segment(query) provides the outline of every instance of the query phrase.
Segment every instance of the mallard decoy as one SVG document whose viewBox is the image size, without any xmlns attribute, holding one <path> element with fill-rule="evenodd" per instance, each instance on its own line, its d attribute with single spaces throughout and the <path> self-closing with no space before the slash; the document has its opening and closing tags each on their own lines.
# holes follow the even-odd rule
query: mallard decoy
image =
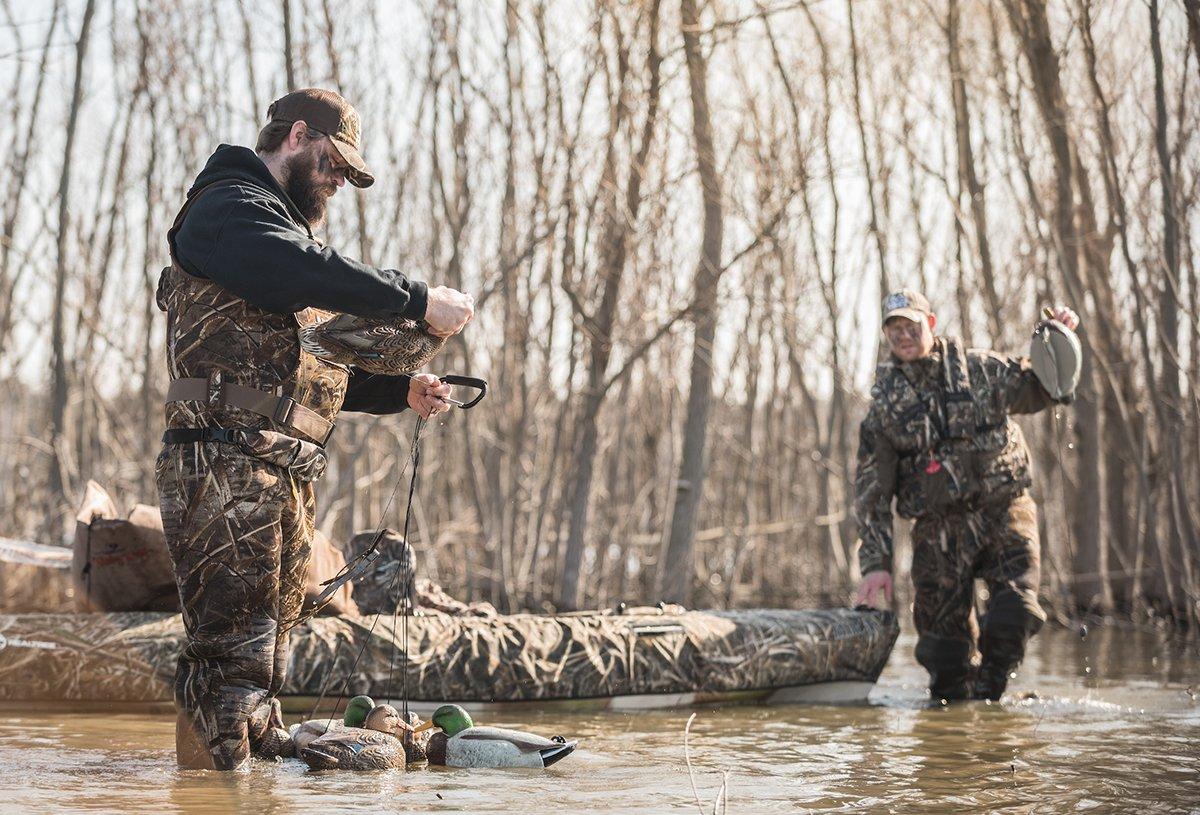
<svg viewBox="0 0 1200 815">
<path fill-rule="evenodd" d="M 346 314 L 340 314 L 332 318 L 300 329 L 299 336 L 303 348 L 314 355 L 340 364 L 351 365 L 376 374 L 396 375 L 412 372 L 426 365 L 441 350 L 447 338 L 430 335 L 424 323 L 405 319 L 359 317 Z"/>
<path fill-rule="evenodd" d="M 399 714 L 391 705 L 380 705 L 373 708 L 367 716 L 363 727 L 346 726 L 317 738 L 299 752 L 301 758 L 314 770 L 341 769 L 362 770 L 403 769 L 406 764 L 406 751 L 401 739 L 402 731 L 408 727 L 403 724 Z"/>
<path fill-rule="evenodd" d="M 313 719 L 302 723 L 292 725 L 289 732 L 294 746 L 294 755 L 299 756 L 300 752 L 318 738 L 328 733 L 338 732 L 346 727 L 363 727 L 368 715 L 375 706 L 374 702 L 369 696 L 361 695 L 352 698 L 348 703 L 342 719 L 328 718 Z"/>
<path fill-rule="evenodd" d="M 443 705 L 436 710 L 430 720 L 416 729 L 417 733 L 435 727 L 440 729 L 431 736 L 427 749 L 428 759 L 431 764 L 465 768 L 504 768 L 515 767 L 546 768 L 572 753 L 578 743 L 558 737 L 551 739 L 520 731 L 489 727 L 476 727 L 467 711 L 457 705 Z"/>
</svg>

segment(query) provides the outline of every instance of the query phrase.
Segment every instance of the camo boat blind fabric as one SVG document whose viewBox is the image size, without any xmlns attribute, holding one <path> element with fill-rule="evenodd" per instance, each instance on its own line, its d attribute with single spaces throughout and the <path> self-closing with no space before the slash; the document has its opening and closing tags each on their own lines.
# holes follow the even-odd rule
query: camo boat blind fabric
<svg viewBox="0 0 1200 815">
<path fill-rule="evenodd" d="M 791 611 L 787 610 L 687 611 L 636 609 L 621 615 L 594 612 L 554 616 L 453 617 L 436 613 L 407 619 L 412 656 L 407 676 L 408 696 L 415 701 L 503 702 L 567 700 L 640 694 L 721 693 L 799 686 L 832 681 L 874 682 L 884 666 L 899 630 L 891 613 L 847 610 Z M 185 640 L 180 617 L 149 613 L 0 615 L 0 701 L 43 701 L 66 700 L 139 703 L 170 702 L 175 663 Z M 316 618 L 293 632 L 291 656 L 283 696 L 317 696 L 328 683 L 330 693 L 394 697 L 400 695 L 404 618 L 384 616 Z M 364 655 L 352 669 L 360 648 Z"/>
</svg>

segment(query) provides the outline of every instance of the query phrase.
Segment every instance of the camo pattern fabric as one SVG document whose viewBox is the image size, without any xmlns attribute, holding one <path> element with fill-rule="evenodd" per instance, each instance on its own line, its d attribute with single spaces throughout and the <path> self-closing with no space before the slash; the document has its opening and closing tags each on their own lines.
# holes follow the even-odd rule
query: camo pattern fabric
<svg viewBox="0 0 1200 815">
<path fill-rule="evenodd" d="M 1036 505 L 1027 492 L 1009 502 L 966 513 L 923 517 L 914 523 L 912 576 L 914 585 L 913 619 L 918 635 L 917 658 L 930 673 L 935 694 L 945 695 L 969 674 L 969 657 L 979 643 L 984 664 L 998 657 L 989 650 L 1002 651 L 1005 673 L 1021 660 L 1027 640 L 1040 629 L 1046 617 L 1038 602 L 1040 563 Z M 974 579 L 983 579 L 988 589 L 987 611 L 981 623 L 976 622 L 974 603 Z"/>
<path fill-rule="evenodd" d="M 893 537 L 892 499 L 896 497 L 896 510 L 902 517 L 914 519 L 958 513 L 991 504 L 1004 505 L 1031 485 L 1030 453 L 1020 428 L 1008 415 L 1038 412 L 1054 403 L 1033 372 L 1027 357 L 1005 357 L 990 351 L 966 350 L 953 338 L 937 338 L 931 355 L 907 364 L 891 356 L 878 367 L 869 410 L 861 425 L 855 484 L 855 513 L 860 525 L 860 572 L 892 569 Z"/>
<path fill-rule="evenodd" d="M 167 360 L 171 379 L 219 377 L 223 381 L 289 397 L 332 423 L 342 405 L 349 379 L 349 368 L 332 361 L 320 359 L 301 347 L 298 330 L 329 318 L 331 313 L 311 308 L 292 314 L 275 314 L 257 308 L 208 280 L 191 276 L 175 263 L 163 270 L 157 289 L 157 305 L 167 314 Z M 296 435 L 300 432 L 258 414 L 229 406 L 212 407 L 197 401 L 179 401 L 166 404 L 167 428 L 224 427 L 250 427 Z"/>
<path fill-rule="evenodd" d="M 248 758 L 255 735 L 247 726 L 284 686 L 288 657 L 288 622 L 297 616 L 304 598 L 315 509 L 312 484 L 291 470 L 244 452 L 236 446 L 217 442 L 165 446 L 155 466 L 164 530 L 178 585 L 187 644 L 180 653 L 174 681 L 174 697 L 178 709 L 177 748 L 180 765 L 229 769 L 236 768 Z M 308 475 L 314 466 L 300 461 L 296 472 Z"/>
<path fill-rule="evenodd" d="M 592 612 L 557 615 L 508 615 L 490 619 L 429 614 L 406 619 L 390 616 L 317 618 L 293 630 L 291 658 L 281 695 L 314 698 L 324 689 L 335 694 L 370 694 L 374 699 L 398 698 L 406 685 L 411 702 L 502 702 L 598 699 L 635 694 L 695 694 L 696 701 L 832 681 L 874 682 L 885 665 L 899 630 L 894 613 L 851 609 L 691 611 L 630 608 L 626 614 Z M 178 618 L 148 613 L 69 616 L 43 615 L 0 616 L 0 634 L 10 645 L 0 649 L 0 700 L 67 700 L 119 702 L 156 702 L 170 699 L 170 671 L 186 640 Z M 274 629 L 264 621 L 264 639 Z M 405 675 L 405 654 L 412 656 Z"/>
<path fill-rule="evenodd" d="M 292 314 L 277 314 L 260 309 L 208 279 L 190 275 L 178 262 L 171 249 L 171 264 L 162 270 L 156 291 L 156 304 L 167 315 L 166 350 L 170 379 L 220 377 L 221 381 L 290 397 L 332 423 L 343 404 L 349 379 L 348 367 L 319 358 L 302 348 L 299 331 L 332 318 L 335 314 L 310 307 Z M 258 414 L 228 406 L 214 407 L 194 401 L 168 402 L 166 410 L 167 428 L 226 427 L 248 427 L 295 433 Z M 191 206 L 207 191 L 222 185 L 219 181 L 192 194 L 178 212 L 167 237 L 169 246 Z"/>
</svg>

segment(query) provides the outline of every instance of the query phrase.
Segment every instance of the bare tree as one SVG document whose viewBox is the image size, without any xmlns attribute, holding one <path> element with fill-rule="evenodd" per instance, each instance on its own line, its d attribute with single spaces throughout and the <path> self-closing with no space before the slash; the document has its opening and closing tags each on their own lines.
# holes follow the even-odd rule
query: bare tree
<svg viewBox="0 0 1200 815">
<path fill-rule="evenodd" d="M 884 233 L 880 223 L 875 186 L 878 181 L 873 170 L 867 140 L 867 127 L 862 108 L 859 56 L 860 51 L 855 30 L 854 1 L 848 0 L 846 5 L 849 36 L 849 46 L 852 69 L 853 87 L 853 105 L 858 131 L 865 179 L 867 187 L 868 210 L 870 218 L 869 227 L 877 251 L 879 267 L 881 293 L 885 294 L 893 290 L 893 283 L 888 271 L 887 255 Z"/>
<path fill-rule="evenodd" d="M 570 488 L 571 501 L 570 522 L 558 602 L 563 608 L 577 608 L 579 603 L 579 579 L 597 446 L 599 411 L 612 381 L 606 380 L 613 344 L 613 331 L 633 232 L 636 228 L 643 197 L 642 186 L 657 123 L 661 58 L 658 48 L 660 0 L 653 0 L 646 9 L 647 33 L 646 75 L 647 81 L 646 112 L 642 122 L 636 154 L 630 164 L 623 199 L 618 196 L 614 175 L 616 133 L 624 120 L 629 104 L 624 76 L 619 76 L 612 123 L 613 138 L 610 143 L 603 186 L 612 189 L 604 209 L 599 266 L 602 289 L 599 302 L 594 313 L 589 314 L 576 295 L 571 298 L 589 341 L 588 384 L 577 420 L 579 436 L 574 474 Z"/>
<path fill-rule="evenodd" d="M 55 502 L 47 507 L 48 534 L 55 541 L 62 535 L 61 507 L 56 503 L 64 493 L 67 482 L 63 472 L 64 463 L 61 457 L 63 448 L 69 387 L 65 354 L 66 292 L 70 262 L 68 255 L 68 232 L 71 224 L 70 211 L 71 173 L 76 129 L 83 92 L 85 64 L 96 0 L 87 0 L 76 44 L 75 75 L 67 122 L 65 147 L 58 188 L 58 222 L 51 347 L 53 379 L 51 389 L 50 414 L 51 418 L 50 497 Z"/>
<path fill-rule="evenodd" d="M 289 92 L 297 89 L 293 56 L 294 50 L 292 20 L 292 7 L 291 0 L 280 0 L 282 16 L 283 42 L 283 58 L 286 82 L 286 90 Z"/>
<path fill-rule="evenodd" d="M 722 273 L 723 207 L 721 184 L 717 168 L 707 84 L 707 60 L 701 48 L 698 14 L 694 0 L 681 0 L 680 17 L 689 81 L 692 116 L 692 132 L 703 201 L 704 218 L 699 261 L 695 272 L 692 320 L 695 330 L 693 341 L 687 409 L 682 441 L 682 453 L 668 540 L 660 575 L 663 599 L 687 603 L 691 595 L 694 567 L 694 536 L 697 510 L 703 491 L 707 465 L 706 454 L 709 418 L 712 406 L 713 348 L 717 317 L 717 293 Z"/>
<path fill-rule="evenodd" d="M 978 179 L 972 142 L 971 117 L 963 66 L 960 54 L 960 28 L 958 0 L 948 0 L 947 22 L 946 27 L 951 90 L 955 116 L 955 132 L 958 151 L 958 164 L 960 183 L 966 193 L 975 228 L 976 248 L 985 299 L 988 305 L 988 317 L 992 338 L 1002 338 L 1003 312 L 992 265 L 984 189 Z"/>
</svg>

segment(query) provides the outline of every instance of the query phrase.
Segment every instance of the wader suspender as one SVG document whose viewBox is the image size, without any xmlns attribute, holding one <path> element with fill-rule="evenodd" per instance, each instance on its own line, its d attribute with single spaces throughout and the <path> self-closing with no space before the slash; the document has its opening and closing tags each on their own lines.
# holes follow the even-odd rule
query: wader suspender
<svg viewBox="0 0 1200 815">
<path fill-rule="evenodd" d="M 209 377 L 173 379 L 168 385 L 165 402 L 190 401 L 206 403 L 209 408 L 233 407 L 265 417 L 285 428 L 297 431 L 324 447 L 335 424 L 291 398 L 232 383 L 222 382 L 219 372 Z M 172 263 L 182 270 L 183 266 L 175 256 L 172 241 L 192 205 L 206 192 L 220 185 L 244 182 L 225 179 L 206 184 L 189 197 L 177 215 L 168 233 L 168 243 Z"/>
<path fill-rule="evenodd" d="M 944 352 L 944 368 L 947 379 L 947 388 L 942 399 L 942 405 L 946 418 L 946 430 L 950 439 L 965 440 L 973 436 L 977 426 L 977 413 L 974 397 L 971 390 L 965 350 L 956 338 L 943 338 Z"/>
<path fill-rule="evenodd" d="M 935 398 L 942 417 L 926 416 L 930 430 L 929 447 L 924 453 L 929 459 L 922 467 L 919 461 L 920 452 L 908 457 L 934 484 L 943 483 L 948 479 L 960 494 L 964 487 L 963 473 L 958 467 L 950 466 L 950 462 L 972 463 L 975 455 L 971 448 L 971 439 L 977 428 L 977 406 L 971 389 L 965 352 L 957 338 L 942 338 L 942 362 L 945 384 L 935 386 Z M 904 395 L 899 401 L 914 406 L 907 411 L 889 410 L 892 421 L 902 428 L 912 419 L 913 407 L 927 410 L 928 406 L 900 368 L 896 366 L 892 368 L 893 386 Z M 944 511 L 946 506 L 934 504 L 927 511 Z M 965 458 L 957 459 L 960 450 Z"/>
</svg>

